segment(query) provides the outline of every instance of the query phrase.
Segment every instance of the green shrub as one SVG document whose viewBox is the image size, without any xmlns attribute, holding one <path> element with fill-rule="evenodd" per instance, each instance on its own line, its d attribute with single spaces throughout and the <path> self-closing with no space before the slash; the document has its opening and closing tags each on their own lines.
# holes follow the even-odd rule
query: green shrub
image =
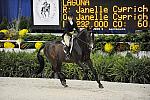
<svg viewBox="0 0 150 100">
<path fill-rule="evenodd" d="M 105 81 L 120 82 L 140 83 L 150 83 L 150 58 L 145 57 L 139 58 L 137 58 L 133 57 L 129 52 L 126 57 L 119 55 L 112 55 L 104 54 L 102 55 L 99 51 L 92 54 L 91 53 L 91 58 L 93 62 L 93 65 L 96 70 L 97 71 L 100 78 Z M 46 63 L 44 69 L 41 74 L 38 75 L 34 74 L 34 73 L 39 66 L 37 60 L 36 56 L 37 52 L 32 53 L 22 52 L 14 52 L 16 51 L 11 52 L 7 52 L 1 51 L 0 54 L 0 76 L 7 77 L 42 77 L 47 78 L 51 77 L 52 70 L 51 66 L 52 65 L 45 60 Z M 66 77 L 66 78 L 73 79 L 83 79 L 83 71 L 78 65 L 69 63 L 64 63 L 62 66 L 62 71 L 65 73 Z M 88 75 L 89 79 L 89 80 L 93 80 L 93 74 L 89 71 Z"/>
<path fill-rule="evenodd" d="M 29 17 L 23 17 L 23 15 L 20 19 L 20 22 L 18 26 L 20 30 L 25 29 L 29 29 L 31 26 L 31 18 Z"/>
<path fill-rule="evenodd" d="M 67 78 L 72 79 L 82 79 L 83 73 L 81 69 L 78 65 L 70 63 L 65 63 L 67 64 L 63 64 L 63 66 L 62 70 L 66 76 Z"/>
<path fill-rule="evenodd" d="M 124 57 L 120 55 L 107 55 L 103 56 L 99 54 L 94 54 L 94 57 L 92 58 L 94 63 L 94 65 L 102 79 L 103 80 L 109 81 L 122 82 L 139 83 L 150 83 L 150 58 L 144 57 L 140 59 L 138 58 L 133 57 L 133 56 L 128 54 L 128 55 Z"/>
<path fill-rule="evenodd" d="M 60 40 L 61 38 L 61 37 L 50 34 L 41 34 L 33 35 L 29 34 L 23 39 L 26 41 L 47 41 Z"/>
<path fill-rule="evenodd" d="M 14 51 L 15 52 L 7 52 L 1 51 L 0 54 L 0 70 L 2 71 L 1 76 L 6 77 L 33 77 L 34 73 L 38 66 L 39 66 L 36 58 L 36 53 L 30 53 L 22 52 L 18 52 L 18 53 Z M 49 77 L 48 73 L 52 71 L 50 69 L 51 65 L 48 63 L 46 63 L 45 68 L 42 74 L 40 74 L 44 77 Z M 37 75 L 35 76 L 34 77 L 40 77 Z"/>
<path fill-rule="evenodd" d="M 3 18 L 1 23 L 0 24 L 0 30 L 7 29 L 8 23 L 8 22 L 7 18 Z"/>
</svg>

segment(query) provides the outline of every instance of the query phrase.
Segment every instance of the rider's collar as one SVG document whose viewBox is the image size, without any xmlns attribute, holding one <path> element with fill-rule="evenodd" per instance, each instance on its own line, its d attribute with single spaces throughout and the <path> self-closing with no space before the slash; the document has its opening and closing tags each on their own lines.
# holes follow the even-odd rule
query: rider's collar
<svg viewBox="0 0 150 100">
<path fill-rule="evenodd" d="M 73 20 L 69 20 L 69 22 L 72 26 L 73 24 Z"/>
</svg>

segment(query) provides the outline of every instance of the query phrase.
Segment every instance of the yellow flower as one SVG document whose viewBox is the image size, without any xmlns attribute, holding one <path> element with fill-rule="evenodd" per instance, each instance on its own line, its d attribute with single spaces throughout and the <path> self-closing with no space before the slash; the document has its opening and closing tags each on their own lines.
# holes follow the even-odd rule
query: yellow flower
<svg viewBox="0 0 150 100">
<path fill-rule="evenodd" d="M 27 32 L 28 34 L 28 30 L 27 29 L 23 29 L 19 31 L 19 35 L 20 37 L 24 37 L 26 34 Z"/>
<path fill-rule="evenodd" d="M 4 44 L 4 48 L 14 48 L 15 46 L 13 43 L 9 42 L 5 42 Z"/>
<path fill-rule="evenodd" d="M 40 49 L 43 44 L 42 42 L 36 42 L 35 44 L 35 48 L 38 49 Z"/>
<path fill-rule="evenodd" d="M 113 45 L 110 43 L 106 43 L 104 47 L 105 52 L 109 52 L 108 53 L 112 52 L 113 48 Z"/>
<path fill-rule="evenodd" d="M 131 43 L 130 46 L 130 51 L 133 53 L 138 53 L 140 50 L 140 45 L 137 43 Z"/>
<path fill-rule="evenodd" d="M 2 30 L 0 30 L 0 32 L 4 32 L 2 33 L 7 34 L 10 32 L 8 30 L 4 29 Z"/>
</svg>

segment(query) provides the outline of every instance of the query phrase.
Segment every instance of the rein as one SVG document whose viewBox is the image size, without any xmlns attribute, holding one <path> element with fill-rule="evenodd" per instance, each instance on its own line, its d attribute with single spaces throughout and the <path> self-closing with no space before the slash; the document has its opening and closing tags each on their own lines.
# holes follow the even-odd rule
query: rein
<svg viewBox="0 0 150 100">
<path fill-rule="evenodd" d="M 87 43 L 79 38 L 78 37 L 74 37 L 76 38 L 82 42 L 83 43 L 87 45 L 91 48 L 93 47 L 88 43 Z"/>
</svg>

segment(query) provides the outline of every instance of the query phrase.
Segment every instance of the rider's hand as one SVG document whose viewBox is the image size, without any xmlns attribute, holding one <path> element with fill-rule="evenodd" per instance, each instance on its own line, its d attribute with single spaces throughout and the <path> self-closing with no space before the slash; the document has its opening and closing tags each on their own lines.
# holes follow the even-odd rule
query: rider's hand
<svg viewBox="0 0 150 100">
<path fill-rule="evenodd" d="M 71 38 L 72 36 L 72 35 L 69 31 L 69 33 L 67 33 Z"/>
</svg>

